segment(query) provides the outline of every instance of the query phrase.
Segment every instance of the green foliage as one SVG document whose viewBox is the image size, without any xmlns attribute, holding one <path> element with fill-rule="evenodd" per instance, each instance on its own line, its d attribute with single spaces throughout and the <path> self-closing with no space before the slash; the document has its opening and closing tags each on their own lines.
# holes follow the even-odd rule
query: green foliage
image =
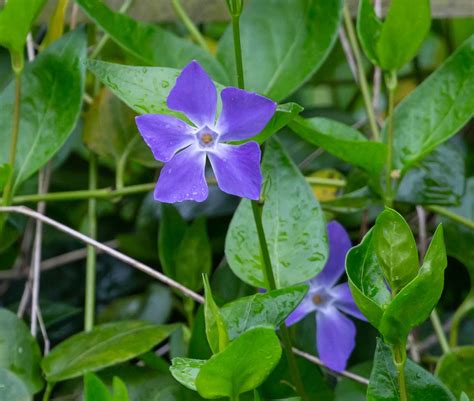
<svg viewBox="0 0 474 401">
<path fill-rule="evenodd" d="M 268 2 L 256 1 L 249 2 L 244 9 L 240 22 L 242 49 L 246 89 L 261 93 L 277 101 L 285 99 L 299 87 L 319 68 L 331 49 L 337 37 L 342 11 L 343 0 L 326 1 L 316 0 L 296 0 L 289 2 L 285 0 L 273 0 Z M 217 56 L 228 71 L 235 72 L 235 63 L 232 34 L 230 27 L 220 41 Z M 258 51 L 254 51 L 256 42 L 258 46 Z"/>
<path fill-rule="evenodd" d="M 15 374 L 7 369 L 0 367 L 0 400 L 31 401 L 31 394 L 28 389 L 25 383 Z"/>
<path fill-rule="evenodd" d="M 397 106 L 394 115 L 394 166 L 405 172 L 430 153 L 439 145 L 458 132 L 461 127 L 471 118 L 474 107 L 474 36 L 471 36 L 429 77 Z M 386 134 L 386 126 L 383 133 Z"/>
<path fill-rule="evenodd" d="M 277 288 L 300 283 L 313 277 L 323 269 L 328 254 L 325 224 L 319 204 L 308 185 L 299 171 L 276 140 L 269 140 L 267 144 L 262 166 L 262 172 L 264 177 L 263 194 L 265 201 L 262 218 Z M 262 263 L 257 233 L 253 219 L 250 201 L 242 200 L 231 222 L 226 239 L 226 255 L 232 271 L 241 279 L 252 286 L 269 289 L 269 285 L 263 276 Z M 285 195 L 292 193 L 291 198 Z"/>
<path fill-rule="evenodd" d="M 393 362 L 391 352 L 389 347 L 379 340 L 377 346 L 374 362 L 367 393 L 367 401 L 399 401 L 399 391 L 397 387 L 397 372 Z M 410 400 L 423 401 L 454 401 L 455 397 L 450 392 L 438 379 L 416 364 L 408 360 L 406 365 L 405 372 L 407 379 L 408 396 Z"/>
<path fill-rule="evenodd" d="M 14 189 L 18 189 L 19 185 L 46 164 L 59 150 L 73 131 L 81 111 L 82 97 L 84 91 L 85 69 L 83 62 L 86 53 L 86 38 L 83 30 L 77 30 L 69 33 L 49 47 L 33 62 L 28 65 L 22 75 L 22 105 L 20 123 L 20 133 L 17 149 L 16 162 L 14 170 Z M 15 86 L 12 81 L 0 94 L 0 144 L 10 144 L 10 137 L 12 130 L 12 115 Z M 8 161 L 8 153 L 9 145 L 0 147 L 0 163 Z"/>
<path fill-rule="evenodd" d="M 203 275 L 204 286 L 205 290 L 205 303 L 204 307 L 205 319 L 206 333 L 209 345 L 214 354 L 224 351 L 229 342 L 229 338 L 225 321 L 220 311 L 213 298 L 211 289 L 207 275 Z"/>
<path fill-rule="evenodd" d="M 464 391 L 469 398 L 474 398 L 474 346 L 464 346 L 451 349 L 449 353 L 444 354 L 438 362 L 436 369 L 436 375 L 445 383 L 458 399 Z"/>
<path fill-rule="evenodd" d="M 374 175 L 376 175 L 381 172 L 386 158 L 386 148 L 385 144 L 367 140 L 360 132 L 344 124 L 329 119 L 316 117 L 306 120 L 302 118 L 296 118 L 289 123 L 290 128 L 301 137 L 310 143 L 320 147 L 339 158 L 363 169 Z"/>
<path fill-rule="evenodd" d="M 107 386 L 94 374 L 89 372 L 84 375 L 84 401 L 129 401 L 127 387 L 119 377 L 113 377 L 113 390 L 112 394 L 110 394 Z"/>
<path fill-rule="evenodd" d="M 97 326 L 91 331 L 77 334 L 64 341 L 53 349 L 42 361 L 42 368 L 47 380 L 51 382 L 61 381 L 80 376 L 88 372 L 92 372 L 128 360 L 145 352 L 165 339 L 176 329 L 177 325 L 167 325 L 159 326 L 144 322 L 136 321 L 125 321 Z"/>
<path fill-rule="evenodd" d="M 359 4 L 358 21 L 357 28 L 360 41 L 367 56 L 372 62 L 385 70 L 398 70 L 414 57 L 417 53 L 430 28 L 431 21 L 429 0 L 421 0 L 414 2 L 410 0 L 392 0 L 385 21 L 382 23 L 375 14 L 374 10 L 369 0 L 362 0 Z"/>
<path fill-rule="evenodd" d="M 24 388 L 31 394 L 35 394 L 43 388 L 44 384 L 40 368 L 41 353 L 38 345 L 23 320 L 19 319 L 15 314 L 6 309 L 0 309 L 0 368 L 3 368 L 0 372 L 6 382 L 11 386 L 12 390 L 18 393 L 20 400 Z M 20 381 L 23 385 L 16 384 Z"/>
</svg>

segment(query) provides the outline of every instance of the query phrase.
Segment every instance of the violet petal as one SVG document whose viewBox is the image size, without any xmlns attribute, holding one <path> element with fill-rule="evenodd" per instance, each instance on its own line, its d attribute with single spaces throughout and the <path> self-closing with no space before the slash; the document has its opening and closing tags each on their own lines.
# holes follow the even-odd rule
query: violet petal
<svg viewBox="0 0 474 401">
<path fill-rule="evenodd" d="M 236 146 L 219 143 L 213 151 L 208 153 L 209 158 L 216 177 L 219 188 L 224 192 L 241 197 L 255 200 L 259 199 L 262 181 L 262 177 L 260 169 L 260 162 L 261 152 L 258 144 L 254 142 L 249 142 L 242 145 Z"/>
<path fill-rule="evenodd" d="M 184 68 L 178 77 L 175 85 L 170 92 L 167 99 L 167 104 L 170 109 L 184 113 L 198 128 L 202 127 L 206 125 L 210 127 L 214 126 L 217 104 L 217 92 L 214 84 L 203 68 L 196 61 L 192 61 Z"/>
<path fill-rule="evenodd" d="M 352 316 L 364 321 L 368 321 L 365 317 L 361 312 L 355 302 L 349 287 L 348 283 L 342 283 L 332 288 L 331 291 L 334 297 L 334 305 L 340 310 Z"/>
<path fill-rule="evenodd" d="M 343 273 L 345 269 L 345 259 L 347 253 L 351 247 L 351 242 L 348 234 L 344 227 L 336 221 L 332 221 L 327 225 L 329 248 L 329 258 L 322 272 L 317 276 L 313 280 L 320 285 L 327 287 L 331 287 L 336 283 Z"/>
<path fill-rule="evenodd" d="M 340 312 L 334 307 L 329 308 L 318 312 L 316 316 L 317 328 L 317 347 L 319 355 L 324 364 L 334 371 L 339 372 L 345 370 L 349 358 L 355 346 L 355 339 L 356 331 L 354 323 Z"/>
<path fill-rule="evenodd" d="M 204 201 L 208 195 L 208 188 L 205 177 L 205 171 L 206 153 L 200 150 L 197 145 L 192 145 L 177 154 L 167 163 L 163 166 L 155 191 L 154 196 L 156 200 L 167 203 L 171 203 L 180 202 L 186 200 L 193 200 L 199 202 Z"/>
<path fill-rule="evenodd" d="M 172 116 L 151 114 L 147 114 L 136 117 L 136 123 L 139 131 L 145 141 L 152 151 L 155 158 L 162 162 L 167 162 L 181 149 L 189 145 L 195 141 L 194 136 L 194 129 L 179 119 Z"/>
<path fill-rule="evenodd" d="M 316 311 L 315 305 L 312 301 L 310 296 L 307 295 L 301 302 L 293 312 L 286 318 L 285 322 L 286 326 L 290 326 L 298 322 L 304 318 L 310 313 Z"/>
<path fill-rule="evenodd" d="M 247 139 L 259 133 L 266 125 L 270 120 L 274 114 L 276 109 L 276 103 L 266 97 L 237 88 L 229 87 L 221 91 L 222 107 L 222 111 L 216 125 L 216 129 L 221 135 L 221 139 L 225 141 L 234 141 Z"/>
</svg>

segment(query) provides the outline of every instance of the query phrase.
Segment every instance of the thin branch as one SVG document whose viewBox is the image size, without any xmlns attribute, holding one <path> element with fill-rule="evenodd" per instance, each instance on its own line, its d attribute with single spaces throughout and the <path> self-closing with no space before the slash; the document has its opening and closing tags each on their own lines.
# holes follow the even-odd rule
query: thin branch
<svg viewBox="0 0 474 401">
<path fill-rule="evenodd" d="M 342 376 L 362 384 L 367 385 L 369 384 L 369 380 L 366 378 L 353 373 L 348 371 L 337 372 L 332 370 L 323 363 L 320 359 L 315 356 L 300 350 L 296 348 L 292 348 L 293 352 L 297 355 L 302 357 L 313 363 L 322 367 L 329 370 L 333 374 L 337 376 Z"/>
<path fill-rule="evenodd" d="M 67 226 L 37 212 L 24 206 L 11 206 L 9 207 L 0 207 L 0 213 L 12 213 L 19 214 L 31 217 L 55 228 L 75 238 L 84 243 L 95 247 L 123 262 L 139 270 L 181 292 L 185 295 L 200 303 L 204 303 L 204 298 L 200 295 L 172 279 L 139 261 L 136 260 L 89 237 Z"/>
<path fill-rule="evenodd" d="M 356 81 L 357 84 L 359 82 L 357 65 L 352 52 L 350 44 L 346 35 L 345 31 L 342 27 L 339 31 L 339 39 L 341 44 L 348 64 L 355 81 Z"/>
</svg>

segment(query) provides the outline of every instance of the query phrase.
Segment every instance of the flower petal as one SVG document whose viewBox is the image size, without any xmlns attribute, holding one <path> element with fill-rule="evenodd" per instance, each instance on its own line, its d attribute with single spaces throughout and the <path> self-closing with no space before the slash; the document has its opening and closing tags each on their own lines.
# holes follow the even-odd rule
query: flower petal
<svg viewBox="0 0 474 401">
<path fill-rule="evenodd" d="M 319 311 L 316 316 L 317 328 L 317 347 L 319 355 L 324 364 L 334 371 L 339 372 L 345 370 L 349 358 L 354 348 L 356 331 L 354 323 L 348 318 L 341 313 L 333 306 L 323 311 Z"/>
<path fill-rule="evenodd" d="M 334 297 L 334 304 L 337 308 L 346 313 L 363 321 L 368 321 L 365 317 L 361 312 L 355 302 L 351 293 L 348 283 L 343 283 L 331 289 L 331 293 Z"/>
<path fill-rule="evenodd" d="M 202 151 L 196 145 L 192 145 L 175 155 L 162 169 L 154 194 L 156 200 L 167 203 L 171 203 L 180 202 L 185 200 L 204 201 L 208 195 L 208 188 L 205 177 L 205 171 L 206 153 Z"/>
<path fill-rule="evenodd" d="M 304 318 L 310 313 L 316 311 L 315 305 L 312 301 L 310 296 L 306 296 L 293 312 L 286 318 L 285 322 L 286 326 L 290 326 L 298 322 Z"/>
<path fill-rule="evenodd" d="M 155 159 L 164 162 L 168 161 L 174 156 L 176 152 L 194 142 L 194 134 L 195 129 L 182 121 L 172 116 L 149 114 L 136 117 L 136 123 L 139 131 L 145 141 L 152 151 Z"/>
<path fill-rule="evenodd" d="M 167 104 L 170 109 L 184 113 L 198 128 L 202 127 L 206 125 L 210 127 L 214 126 L 217 104 L 217 92 L 214 84 L 203 68 L 196 61 L 192 61 L 184 68 L 178 77 L 175 85 L 168 95 Z"/>
<path fill-rule="evenodd" d="M 255 200 L 259 200 L 262 181 L 262 177 L 260 169 L 260 161 L 261 153 L 259 145 L 254 142 L 249 142 L 242 145 L 236 146 L 219 143 L 214 151 L 208 153 L 209 158 L 220 189 L 225 192 L 234 195 Z"/>
<path fill-rule="evenodd" d="M 277 104 L 266 97 L 237 88 L 229 87 L 221 91 L 222 107 L 222 111 L 216 125 L 216 129 L 221 135 L 221 139 L 227 141 L 233 141 L 246 139 L 256 135 L 262 130 L 270 120 L 275 112 Z"/>
<path fill-rule="evenodd" d="M 327 225 L 329 246 L 329 258 L 322 272 L 317 276 L 313 280 L 320 285 L 327 287 L 331 287 L 336 283 L 343 273 L 345 269 L 345 259 L 347 253 L 351 247 L 351 242 L 348 234 L 344 227 L 336 221 L 332 221 Z"/>
</svg>

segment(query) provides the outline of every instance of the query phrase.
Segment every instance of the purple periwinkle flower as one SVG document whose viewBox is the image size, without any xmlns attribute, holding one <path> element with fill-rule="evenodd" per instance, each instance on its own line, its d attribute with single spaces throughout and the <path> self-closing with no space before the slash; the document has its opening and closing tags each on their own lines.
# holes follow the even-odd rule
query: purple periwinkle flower
<svg viewBox="0 0 474 401">
<path fill-rule="evenodd" d="M 243 140 L 253 137 L 263 129 L 275 113 L 276 104 L 269 99 L 254 93 L 231 87 L 221 90 L 222 110 L 217 119 L 217 91 L 215 85 L 205 71 L 196 61 L 192 61 L 181 72 L 167 99 L 169 109 L 183 113 L 191 122 L 193 126 L 173 116 L 152 114 L 137 116 L 136 121 L 139 131 L 156 159 L 164 163 L 154 194 L 155 199 L 162 202 L 173 203 L 187 200 L 204 201 L 208 195 L 208 188 L 205 177 L 205 164 L 208 157 L 220 189 L 226 193 L 255 200 L 259 198 L 262 181 L 260 166 L 261 151 L 257 142 L 247 142 L 241 145 L 232 145 L 225 142 Z"/>
<path fill-rule="evenodd" d="M 351 242 L 347 232 L 338 222 L 332 221 L 327 225 L 329 244 L 329 258 L 322 272 L 308 282 L 309 290 L 305 298 L 286 320 L 286 325 L 289 326 L 296 323 L 312 312 L 316 312 L 316 328 L 317 350 L 322 361 L 331 369 L 338 372 L 345 370 L 349 358 L 355 346 L 356 329 L 354 323 L 343 314 L 345 313 L 365 321 L 367 321 L 354 302 L 348 283 L 337 284 L 345 269 L 345 257 L 351 246 Z"/>
</svg>

